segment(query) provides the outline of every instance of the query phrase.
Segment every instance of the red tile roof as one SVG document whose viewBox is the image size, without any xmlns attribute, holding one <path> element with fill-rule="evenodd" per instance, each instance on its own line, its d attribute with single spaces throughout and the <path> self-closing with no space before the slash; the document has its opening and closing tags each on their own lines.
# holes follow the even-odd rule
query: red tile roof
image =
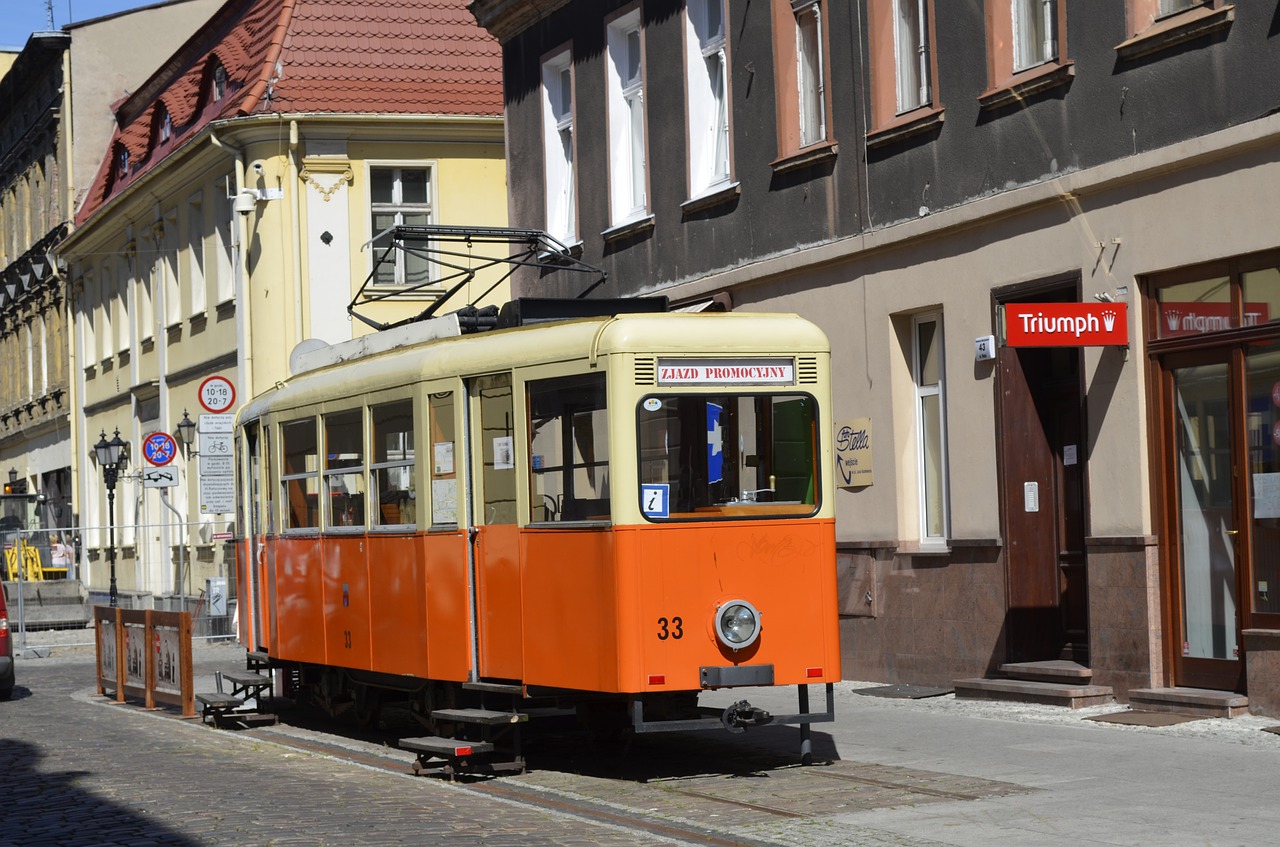
<svg viewBox="0 0 1280 847">
<path fill-rule="evenodd" d="M 495 40 L 475 23 L 463 0 L 230 0 L 136 92 L 113 106 L 118 126 L 103 162 L 75 217 L 79 226 L 117 194 L 214 121 L 253 114 L 296 113 L 500 116 L 503 110 L 500 48 Z M 213 69 L 220 64 L 226 70 L 225 96 L 211 99 Z M 161 142 L 159 127 L 166 109 L 171 119 L 171 137 Z M 128 151 L 127 173 L 120 173 L 119 160 Z"/>
</svg>

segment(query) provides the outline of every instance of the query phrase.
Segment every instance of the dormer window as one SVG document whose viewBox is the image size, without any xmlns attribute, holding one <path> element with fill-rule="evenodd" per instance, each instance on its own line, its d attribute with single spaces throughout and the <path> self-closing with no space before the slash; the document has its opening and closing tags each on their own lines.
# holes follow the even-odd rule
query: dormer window
<svg viewBox="0 0 1280 847">
<path fill-rule="evenodd" d="M 127 149 L 123 147 L 119 147 L 115 156 L 116 174 L 118 179 L 124 179 L 129 174 L 129 153 Z"/>
<path fill-rule="evenodd" d="M 225 68 L 220 62 L 214 68 L 211 81 L 212 89 L 211 93 L 213 101 L 219 101 L 225 96 L 226 90 L 227 76 Z"/>
<path fill-rule="evenodd" d="M 159 129 L 158 128 L 159 141 L 162 143 L 168 142 L 172 134 L 172 121 L 171 116 L 166 109 L 162 114 L 158 123 Z"/>
</svg>

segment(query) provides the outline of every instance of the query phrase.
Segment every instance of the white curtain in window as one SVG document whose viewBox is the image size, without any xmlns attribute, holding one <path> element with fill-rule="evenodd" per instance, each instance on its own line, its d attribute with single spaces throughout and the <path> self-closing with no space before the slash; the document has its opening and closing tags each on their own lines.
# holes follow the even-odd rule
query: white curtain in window
<svg viewBox="0 0 1280 847">
<path fill-rule="evenodd" d="M 894 0 L 896 7 L 894 15 L 897 83 L 897 112 L 904 113 L 927 103 L 930 99 L 928 63 L 927 18 L 926 0 Z"/>
<path fill-rule="evenodd" d="M 1055 24 L 1056 0 L 1013 0 L 1014 51 L 1015 71 L 1020 71 L 1053 60 L 1056 56 L 1056 39 Z"/>
<path fill-rule="evenodd" d="M 696 197 L 729 178 L 728 134 L 727 69 L 722 0 L 690 0 L 686 20 L 686 95 L 690 148 L 690 195 Z"/>
<path fill-rule="evenodd" d="M 543 65 L 543 118 L 546 219 L 545 225 L 549 234 L 565 244 L 576 243 L 575 174 L 573 154 L 573 115 L 572 82 L 569 51 L 565 50 Z"/>
<path fill-rule="evenodd" d="M 609 160 L 611 223 L 617 225 L 634 219 L 644 214 L 647 208 L 643 62 L 639 12 L 635 11 L 610 24 L 607 33 L 607 60 Z"/>
<path fill-rule="evenodd" d="M 824 83 L 820 11 L 817 3 L 796 11 L 797 30 L 798 90 L 799 97 L 801 146 L 805 146 L 824 140 L 826 132 L 825 122 Z"/>
</svg>

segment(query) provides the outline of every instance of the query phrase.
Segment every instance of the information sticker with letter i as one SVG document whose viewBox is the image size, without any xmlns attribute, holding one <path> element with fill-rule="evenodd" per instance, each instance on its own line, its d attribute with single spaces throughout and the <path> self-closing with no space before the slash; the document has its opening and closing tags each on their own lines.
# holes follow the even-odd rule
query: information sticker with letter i
<svg viewBox="0 0 1280 847">
<path fill-rule="evenodd" d="M 656 518 L 666 518 L 670 517 L 669 496 L 669 484 L 642 484 L 642 511 L 647 517 Z"/>
</svg>

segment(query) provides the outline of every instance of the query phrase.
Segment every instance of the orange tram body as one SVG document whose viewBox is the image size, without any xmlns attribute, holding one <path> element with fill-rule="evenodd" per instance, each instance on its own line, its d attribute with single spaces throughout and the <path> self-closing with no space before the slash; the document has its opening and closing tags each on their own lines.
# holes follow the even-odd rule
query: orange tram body
<svg viewBox="0 0 1280 847">
<path fill-rule="evenodd" d="M 615 313 L 620 301 L 605 301 L 604 315 L 523 325 L 510 303 L 497 329 L 466 335 L 449 316 L 308 353 L 292 378 L 246 404 L 237 417 L 239 637 L 250 651 L 266 653 L 294 694 L 368 718 L 384 697 L 407 700 L 416 717 L 440 735 L 460 734 L 442 710 L 480 705 L 496 691 L 519 704 L 551 702 L 597 720 L 604 713 L 639 732 L 786 723 L 801 725 L 802 755 L 808 761 L 808 723 L 834 719 L 832 683 L 840 678 L 831 466 L 829 347 L 820 329 L 793 314 Z M 698 707 L 698 694 L 709 689 L 795 685 L 799 712 L 774 716 L 741 700 L 725 711 Z M 810 711 L 807 686 L 825 683 L 826 711 Z"/>
</svg>

